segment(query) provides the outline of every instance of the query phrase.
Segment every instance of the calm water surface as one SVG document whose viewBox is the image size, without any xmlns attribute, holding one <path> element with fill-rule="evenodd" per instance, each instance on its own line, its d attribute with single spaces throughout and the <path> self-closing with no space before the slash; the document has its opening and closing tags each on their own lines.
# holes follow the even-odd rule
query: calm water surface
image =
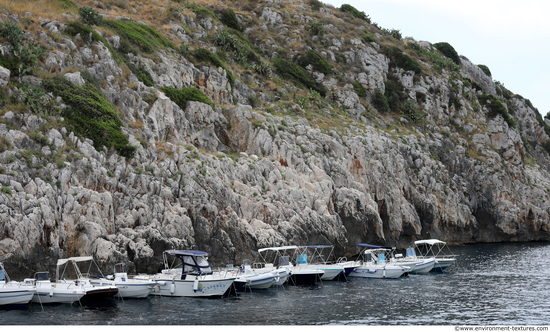
<svg viewBox="0 0 550 332">
<path fill-rule="evenodd" d="M 113 301 L 111 305 L 99 308 L 64 305 L 45 306 L 43 312 L 40 305 L 32 304 L 22 310 L 0 310 L 0 324 L 50 325 L 69 324 L 183 325 L 207 324 L 212 325 L 274 325 L 279 324 L 296 325 L 315 324 L 424 325 L 455 325 L 462 324 L 485 325 L 550 325 L 550 243 L 524 243 L 519 244 L 488 244 L 451 247 L 452 252 L 458 255 L 457 262 L 445 273 L 432 273 L 385 280 L 350 278 L 350 282 L 323 282 L 322 286 L 313 288 L 289 286 L 278 289 L 241 293 L 238 298 L 218 299 L 171 298 L 150 296 L 146 299 L 137 300 Z"/>
</svg>

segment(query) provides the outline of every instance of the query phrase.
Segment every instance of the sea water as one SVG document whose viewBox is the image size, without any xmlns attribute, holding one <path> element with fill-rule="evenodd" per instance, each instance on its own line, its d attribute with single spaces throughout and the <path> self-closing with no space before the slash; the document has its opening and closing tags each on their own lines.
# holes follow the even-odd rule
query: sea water
<svg viewBox="0 0 550 332">
<path fill-rule="evenodd" d="M 21 310 L 0 310 L 0 325 L 111 324 L 138 325 L 310 325 L 347 325 L 460 325 L 464 324 L 483 325 L 550 325 L 550 243 L 510 243 L 505 244 L 481 244 L 450 247 L 458 261 L 445 272 L 411 275 L 397 279 L 375 279 L 349 278 L 348 282 L 326 281 L 315 287 L 286 286 L 267 290 L 240 293 L 237 297 L 217 299 L 177 298 L 150 296 L 145 299 L 114 300 L 104 305 L 97 307 L 61 304 L 43 306 L 34 303 Z"/>
</svg>

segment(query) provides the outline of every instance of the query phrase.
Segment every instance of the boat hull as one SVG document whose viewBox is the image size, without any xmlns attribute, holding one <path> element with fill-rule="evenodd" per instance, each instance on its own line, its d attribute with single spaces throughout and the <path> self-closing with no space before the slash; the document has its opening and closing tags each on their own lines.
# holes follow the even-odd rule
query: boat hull
<svg viewBox="0 0 550 332">
<path fill-rule="evenodd" d="M 154 287 L 158 284 L 155 282 L 150 282 L 143 280 L 144 281 L 130 279 L 125 281 L 115 281 L 111 280 L 91 281 L 92 284 L 97 286 L 101 284 L 103 285 L 108 284 L 112 286 L 116 286 L 118 289 L 117 297 L 128 298 L 144 298 L 151 294 Z"/>
<path fill-rule="evenodd" d="M 320 281 L 322 276 L 324 273 L 322 270 L 321 272 L 303 273 L 296 272 L 292 272 L 292 273 L 288 279 L 288 283 L 294 285 L 311 285 L 315 284 Z"/>
<path fill-rule="evenodd" d="M 351 277 L 373 278 L 382 279 L 386 279 L 399 278 L 405 273 L 410 271 L 410 269 L 406 267 L 394 266 L 387 266 L 362 266 L 357 268 L 348 275 Z"/>
<path fill-rule="evenodd" d="M 118 296 L 125 298 L 144 298 L 148 296 L 152 293 L 154 287 L 158 283 L 130 283 L 120 282 L 122 283 L 117 282 L 116 285 L 119 290 Z"/>
<path fill-rule="evenodd" d="M 455 260 L 456 259 L 437 259 L 435 263 L 434 268 L 431 270 L 434 272 L 442 272 L 444 271 L 453 264 L 454 264 Z"/>
<path fill-rule="evenodd" d="M 266 289 L 270 287 L 275 283 L 278 276 L 271 273 L 268 273 L 260 275 L 249 275 L 251 276 L 244 275 L 236 279 L 235 282 L 236 290 L 238 291 L 242 290 L 246 288 L 255 289 Z"/>
<path fill-rule="evenodd" d="M 326 268 L 325 270 L 324 268 L 324 273 L 321 278 L 322 281 L 328 281 L 332 280 L 341 273 L 342 273 L 346 270 L 343 268 Z"/>
<path fill-rule="evenodd" d="M 164 296 L 181 297 L 221 297 L 229 291 L 234 282 L 235 278 L 225 279 L 202 279 L 195 283 L 195 280 L 176 280 L 159 278 L 154 280 L 160 284 L 154 289 L 152 294 Z"/>
<path fill-rule="evenodd" d="M 412 268 L 411 273 L 427 273 L 431 271 L 434 267 L 436 262 L 435 259 L 432 258 L 419 263 L 414 267 Z"/>
<path fill-rule="evenodd" d="M 25 306 L 32 300 L 35 290 L 33 289 L 0 289 L 0 306 L 8 307 L 21 307 Z"/>
<path fill-rule="evenodd" d="M 90 302 L 102 301 L 114 296 L 118 293 L 118 289 L 115 287 L 108 286 L 105 286 L 101 287 L 87 287 L 85 288 L 86 294 L 80 299 L 83 301 L 92 301 Z"/>
<path fill-rule="evenodd" d="M 393 265 L 402 266 L 406 266 L 410 268 L 411 268 L 410 274 L 411 273 L 427 273 L 433 269 L 436 262 L 434 258 L 429 258 L 431 259 L 426 259 L 406 260 L 400 261 L 398 260 L 394 262 L 392 262 Z"/>
<path fill-rule="evenodd" d="M 46 304 L 55 303 L 66 303 L 70 304 L 80 300 L 84 296 L 84 292 L 75 290 L 73 291 L 68 291 L 60 292 L 56 290 L 52 293 L 48 290 L 41 290 L 39 288 L 33 297 L 31 302 L 36 303 Z"/>
</svg>

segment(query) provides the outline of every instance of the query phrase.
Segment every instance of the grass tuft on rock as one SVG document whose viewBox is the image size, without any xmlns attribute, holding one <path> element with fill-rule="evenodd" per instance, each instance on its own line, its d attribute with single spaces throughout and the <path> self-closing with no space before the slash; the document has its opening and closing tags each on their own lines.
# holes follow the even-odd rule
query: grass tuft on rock
<svg viewBox="0 0 550 332">
<path fill-rule="evenodd" d="M 173 49 L 177 49 L 171 41 L 152 28 L 146 25 L 130 21 L 114 20 L 104 20 L 103 26 L 110 28 L 116 32 L 121 38 L 126 40 L 130 45 L 138 47 L 140 51 L 151 54 L 159 48 L 168 47 Z"/>
<path fill-rule="evenodd" d="M 186 87 L 179 89 L 174 88 L 170 87 L 163 87 L 158 90 L 163 91 L 166 95 L 182 109 L 185 109 L 187 101 L 196 101 L 204 103 L 214 107 L 214 103 L 200 90 L 194 87 Z"/>
</svg>

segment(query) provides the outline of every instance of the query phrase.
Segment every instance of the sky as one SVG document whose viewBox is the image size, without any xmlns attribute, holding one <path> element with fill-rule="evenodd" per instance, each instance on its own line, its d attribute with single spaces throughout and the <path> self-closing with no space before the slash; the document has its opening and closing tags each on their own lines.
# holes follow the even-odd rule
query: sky
<svg viewBox="0 0 550 332">
<path fill-rule="evenodd" d="M 530 100 L 543 116 L 550 112 L 550 56 L 550 21 L 546 17 L 550 12 L 550 2 L 538 0 L 523 0 L 519 1 L 499 0 L 464 0 L 458 1 L 426 0 L 327 0 L 324 2 L 339 8 L 343 4 L 349 4 L 364 12 L 382 28 L 400 30 L 403 37 L 411 37 L 418 41 L 427 41 L 432 43 L 447 42 L 452 45 L 459 55 L 463 55 L 474 64 L 484 64 L 491 70 L 493 80 L 501 82 L 508 90 Z"/>
</svg>

